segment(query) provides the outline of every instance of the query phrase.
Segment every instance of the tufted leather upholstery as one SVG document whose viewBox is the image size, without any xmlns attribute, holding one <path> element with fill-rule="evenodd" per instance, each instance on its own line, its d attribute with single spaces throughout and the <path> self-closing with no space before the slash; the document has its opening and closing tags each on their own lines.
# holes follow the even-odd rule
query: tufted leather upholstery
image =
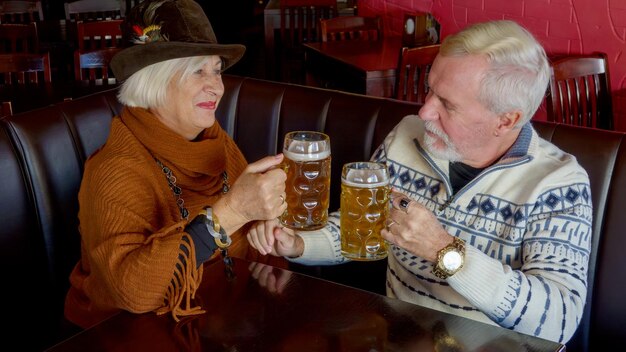
<svg viewBox="0 0 626 352">
<path fill-rule="evenodd" d="M 0 263 L 3 269 L 3 288 L 0 292 L 10 327 L 5 336 L 29 350 L 40 350 L 63 337 L 59 326 L 65 293 L 69 285 L 68 275 L 80 256 L 77 217 L 77 196 L 85 160 L 104 143 L 109 132 L 110 119 L 122 109 L 115 96 L 116 90 L 109 91 L 12 116 L 0 121 Z M 222 126 L 235 140 L 249 162 L 279 151 L 285 132 L 298 129 L 320 130 L 330 135 L 332 143 L 332 163 L 331 210 L 339 206 L 340 167 L 347 161 L 366 160 L 391 129 L 403 116 L 417 112 L 418 104 L 227 75 L 223 79 L 227 90 L 218 108 L 218 118 Z M 626 246 L 626 218 L 621 212 L 626 205 L 626 135 L 622 133 L 537 122 L 535 127 L 541 135 L 577 157 L 590 174 L 594 207 L 593 251 L 590 266 L 590 293 L 585 315 L 577 336 L 568 345 L 568 351 L 595 350 L 600 342 L 626 342 L 622 327 L 626 324 L 626 270 L 621 270 L 621 252 Z M 297 266 L 293 269 L 384 294 L 385 261 L 369 263 L 357 262 L 339 266 L 308 268 Z M 22 330 L 41 337 L 24 340 L 16 338 Z"/>
</svg>

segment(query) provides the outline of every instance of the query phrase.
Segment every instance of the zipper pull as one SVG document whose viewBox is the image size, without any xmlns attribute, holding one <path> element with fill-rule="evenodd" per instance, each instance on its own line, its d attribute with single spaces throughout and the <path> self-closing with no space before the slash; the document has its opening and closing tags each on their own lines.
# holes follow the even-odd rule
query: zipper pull
<svg viewBox="0 0 626 352">
<path fill-rule="evenodd" d="M 451 204 L 454 199 L 454 197 L 452 196 L 446 200 L 439 208 L 440 213 L 442 211 Z"/>
</svg>

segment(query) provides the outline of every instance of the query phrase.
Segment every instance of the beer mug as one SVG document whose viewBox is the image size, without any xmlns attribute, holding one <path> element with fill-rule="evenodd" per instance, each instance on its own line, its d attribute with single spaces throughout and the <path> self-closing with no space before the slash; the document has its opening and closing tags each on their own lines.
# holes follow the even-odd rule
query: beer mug
<svg viewBox="0 0 626 352">
<path fill-rule="evenodd" d="M 287 175 L 286 186 L 286 197 L 287 209 L 281 216 L 281 223 L 288 228 L 299 230 L 312 230 L 324 227 L 327 223 L 330 192 L 331 152 L 329 136 L 323 133 L 310 131 L 292 131 L 285 136 L 283 150 L 284 158 L 283 167 Z"/>
<path fill-rule="evenodd" d="M 389 212 L 389 197 L 390 193 L 388 168 L 385 164 L 372 162 L 354 162 L 345 164 L 342 169 L 342 177 L 340 207 L 341 251 L 342 255 L 353 260 L 359 260 L 363 261 L 383 259 L 387 257 L 387 245 L 381 234 L 381 230 L 385 227 Z"/>
</svg>

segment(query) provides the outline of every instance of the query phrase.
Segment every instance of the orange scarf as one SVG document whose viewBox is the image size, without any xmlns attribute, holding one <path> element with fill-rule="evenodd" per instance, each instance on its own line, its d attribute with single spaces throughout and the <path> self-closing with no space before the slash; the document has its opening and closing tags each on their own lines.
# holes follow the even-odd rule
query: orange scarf
<svg viewBox="0 0 626 352">
<path fill-rule="evenodd" d="M 229 175 L 233 180 L 237 178 L 247 163 L 233 142 L 217 122 L 211 127 L 205 130 L 197 140 L 190 142 L 164 125 L 150 112 L 141 108 L 126 108 L 121 115 L 121 120 L 154 157 L 171 169 L 177 180 L 177 184 L 182 188 L 216 195 L 220 195 L 222 184 L 222 173 L 226 168 L 226 161 L 236 164 L 235 172 Z"/>
<path fill-rule="evenodd" d="M 237 179 L 247 164 L 245 159 L 232 139 L 226 133 L 217 122 L 211 127 L 205 130 L 196 141 L 190 142 L 174 132 L 158 121 L 153 114 L 143 108 L 126 108 L 121 116 L 121 120 L 132 132 L 135 137 L 157 158 L 165 165 L 170 168 L 177 180 L 177 185 L 184 189 L 190 189 L 212 195 L 206 198 L 205 205 L 212 205 L 220 197 L 223 183 L 222 172 L 227 169 L 230 185 Z M 289 263 L 282 258 L 260 255 L 257 251 L 250 249 L 244 235 L 249 227 L 245 226 L 232 235 L 233 242 L 229 251 L 230 255 L 241 258 L 287 268 Z M 234 166 L 226 165 L 227 160 Z M 192 212 L 190 218 L 196 215 Z"/>
</svg>

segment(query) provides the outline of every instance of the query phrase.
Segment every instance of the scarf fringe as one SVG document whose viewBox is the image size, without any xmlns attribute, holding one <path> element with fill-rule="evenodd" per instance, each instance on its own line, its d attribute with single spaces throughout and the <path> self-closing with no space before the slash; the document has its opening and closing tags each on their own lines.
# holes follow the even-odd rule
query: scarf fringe
<svg viewBox="0 0 626 352">
<path fill-rule="evenodd" d="M 179 279 L 173 279 L 168 288 L 165 299 L 165 306 L 156 310 L 156 315 L 162 315 L 171 312 L 173 319 L 178 323 L 182 317 L 203 314 L 207 312 L 199 306 L 192 306 L 192 301 L 195 297 L 195 294 L 201 282 L 203 271 L 203 266 L 197 267 L 196 261 L 195 247 L 190 236 L 184 233 L 182 244 L 185 250 L 181 248 L 178 253 L 181 260 L 176 267 L 175 276 Z"/>
</svg>

